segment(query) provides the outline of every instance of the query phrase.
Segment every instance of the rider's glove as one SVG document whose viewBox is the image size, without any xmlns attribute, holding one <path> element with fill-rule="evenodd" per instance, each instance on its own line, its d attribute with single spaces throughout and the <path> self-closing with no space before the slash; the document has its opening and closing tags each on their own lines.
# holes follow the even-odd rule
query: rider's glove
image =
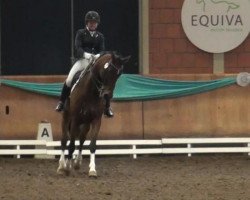
<svg viewBox="0 0 250 200">
<path fill-rule="evenodd" d="M 83 54 L 83 58 L 90 60 L 92 60 L 94 56 L 94 55 L 90 53 L 84 52 Z"/>
</svg>

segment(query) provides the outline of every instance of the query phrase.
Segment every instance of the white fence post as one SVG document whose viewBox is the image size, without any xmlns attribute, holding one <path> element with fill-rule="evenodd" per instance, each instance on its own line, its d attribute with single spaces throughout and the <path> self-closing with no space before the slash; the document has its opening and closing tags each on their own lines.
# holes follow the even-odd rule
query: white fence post
<svg viewBox="0 0 250 200">
<path fill-rule="evenodd" d="M 16 150 L 19 151 L 20 149 L 20 145 L 16 145 Z M 20 157 L 20 154 L 17 154 L 16 158 L 17 156 L 17 159 L 20 159 L 21 155 Z"/>
<path fill-rule="evenodd" d="M 248 143 L 247 146 L 250 147 L 250 143 Z M 249 151 L 248 156 L 250 156 L 250 152 Z"/>
<path fill-rule="evenodd" d="M 133 156 L 134 159 L 137 159 L 137 154 L 134 153 Z M 136 145 L 132 145 L 132 149 L 135 150 L 136 150 Z"/>
<path fill-rule="evenodd" d="M 192 146 L 189 142 L 187 145 L 188 150 L 189 149 L 193 148 L 192 147 Z M 193 155 L 190 153 L 188 153 L 188 157 L 191 157 Z"/>
</svg>

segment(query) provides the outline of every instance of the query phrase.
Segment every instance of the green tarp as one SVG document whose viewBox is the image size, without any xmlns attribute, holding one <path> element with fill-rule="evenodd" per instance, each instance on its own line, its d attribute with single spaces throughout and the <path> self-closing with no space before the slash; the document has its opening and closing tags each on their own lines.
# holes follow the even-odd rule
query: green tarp
<svg viewBox="0 0 250 200">
<path fill-rule="evenodd" d="M 167 80 L 152 78 L 147 77 L 139 75 L 123 74 L 118 80 L 114 91 L 114 95 L 113 99 L 121 101 L 138 100 L 150 100 L 168 98 L 173 98 L 190 95 L 196 94 L 213 90 L 219 88 L 231 85 L 236 83 L 236 77 L 230 77 L 209 81 L 179 81 Z M 21 81 L 16 81 L 12 80 L 2 79 L 1 84 L 18 88 L 29 91 L 52 96 L 59 96 L 62 88 L 62 83 L 33 83 Z"/>
</svg>

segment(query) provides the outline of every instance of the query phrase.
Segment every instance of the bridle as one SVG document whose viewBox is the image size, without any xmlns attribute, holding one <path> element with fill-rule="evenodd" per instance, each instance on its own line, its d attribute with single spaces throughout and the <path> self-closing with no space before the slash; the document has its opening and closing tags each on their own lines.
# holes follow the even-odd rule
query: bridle
<svg viewBox="0 0 250 200">
<path fill-rule="evenodd" d="M 117 68 L 112 62 L 109 62 L 110 67 L 111 65 L 115 70 L 116 68 L 117 74 L 117 75 L 121 74 L 123 70 L 123 65 L 121 65 L 121 68 Z"/>
<path fill-rule="evenodd" d="M 99 93 L 99 97 L 102 97 L 105 92 L 105 82 L 103 80 L 105 77 L 101 79 L 96 76 L 93 72 L 93 68 L 91 66 L 89 70 L 94 84 Z M 117 73 L 115 74 L 120 75 L 122 73 L 123 69 L 123 65 L 119 68 L 115 66 L 112 62 L 112 58 L 109 62 L 105 63 L 103 67 L 104 67 L 104 70 L 108 70 L 111 67 L 116 70 Z"/>
</svg>

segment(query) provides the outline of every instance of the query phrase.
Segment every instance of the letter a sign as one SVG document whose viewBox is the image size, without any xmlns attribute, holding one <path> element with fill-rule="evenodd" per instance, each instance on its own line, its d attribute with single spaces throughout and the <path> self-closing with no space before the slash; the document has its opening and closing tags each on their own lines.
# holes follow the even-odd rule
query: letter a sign
<svg viewBox="0 0 250 200">
<path fill-rule="evenodd" d="M 51 124 L 47 122 L 42 122 L 40 123 L 39 123 L 38 127 L 37 140 L 53 141 L 52 131 L 51 126 Z M 41 154 L 43 155 L 38 154 L 40 155 L 35 155 L 35 158 L 55 158 L 55 156 L 49 155 L 45 155 Z M 42 149 L 45 147 L 41 146 L 36 146 L 36 149 Z M 51 149 L 53 149 L 52 146 Z"/>
<path fill-rule="evenodd" d="M 45 137 L 49 137 L 49 133 L 47 129 L 48 128 L 44 128 L 41 136 L 42 138 Z"/>
<path fill-rule="evenodd" d="M 38 128 L 38 130 L 37 139 L 40 140 L 53 141 L 53 139 L 51 125 L 50 123 L 39 123 Z"/>
</svg>

